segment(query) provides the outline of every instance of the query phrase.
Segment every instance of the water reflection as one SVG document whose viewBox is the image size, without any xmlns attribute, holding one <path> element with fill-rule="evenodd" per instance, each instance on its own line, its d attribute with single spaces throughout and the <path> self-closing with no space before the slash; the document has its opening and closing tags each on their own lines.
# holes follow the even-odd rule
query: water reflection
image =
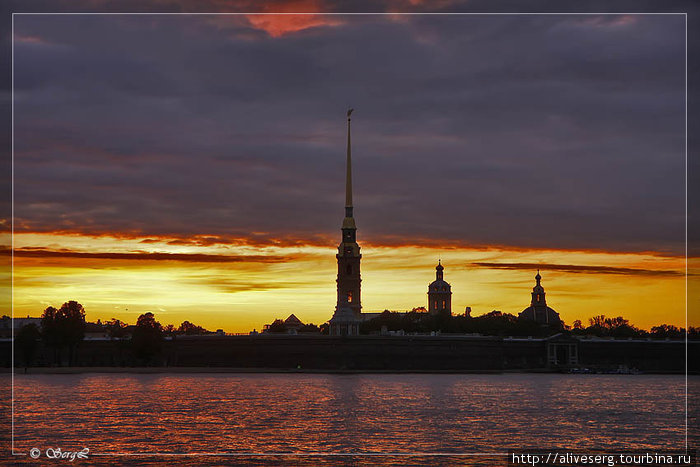
<svg viewBox="0 0 700 467">
<path fill-rule="evenodd" d="M 15 375 L 15 449 L 26 452 L 36 446 L 78 449 L 88 446 L 92 453 L 308 453 L 313 452 L 354 453 L 358 452 L 393 453 L 439 452 L 444 453 L 487 453 L 534 447 L 581 449 L 676 449 L 683 446 L 685 433 L 685 379 L 680 376 L 554 375 L 347 375 L 283 374 L 203 374 L 137 375 L 92 374 L 86 375 Z M 434 465 L 476 465 L 480 458 L 435 458 Z M 313 464 L 339 465 L 344 458 L 315 458 Z M 353 465 L 375 463 L 377 459 L 352 460 Z M 194 457 L 183 459 L 194 465 L 200 460 Z M 405 457 L 395 459 L 397 464 L 405 464 Z"/>
</svg>

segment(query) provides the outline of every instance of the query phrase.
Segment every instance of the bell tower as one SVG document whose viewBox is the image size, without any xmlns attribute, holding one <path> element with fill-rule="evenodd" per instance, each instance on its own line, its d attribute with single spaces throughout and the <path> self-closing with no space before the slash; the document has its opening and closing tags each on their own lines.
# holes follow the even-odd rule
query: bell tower
<svg viewBox="0 0 700 467">
<path fill-rule="evenodd" d="M 436 267 L 436 280 L 429 284 L 428 289 L 428 311 L 433 314 L 444 312 L 451 314 L 451 297 L 452 293 L 450 284 L 445 281 L 443 272 L 444 268 L 440 261 Z"/>
<path fill-rule="evenodd" d="M 345 216 L 343 220 L 341 229 L 342 235 L 336 256 L 338 268 L 337 275 L 337 303 L 333 317 L 329 323 L 330 335 L 358 335 L 361 318 L 360 262 L 361 258 L 360 248 L 356 240 L 356 226 L 353 214 L 352 187 L 351 140 L 350 123 L 353 109 L 349 109 L 347 113 L 347 137 L 345 203 Z"/>
</svg>

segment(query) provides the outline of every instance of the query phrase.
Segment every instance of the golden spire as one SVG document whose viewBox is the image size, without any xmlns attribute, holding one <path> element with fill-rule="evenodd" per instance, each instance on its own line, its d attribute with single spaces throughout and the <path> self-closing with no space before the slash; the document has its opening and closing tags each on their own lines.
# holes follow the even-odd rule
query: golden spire
<svg viewBox="0 0 700 467">
<path fill-rule="evenodd" d="M 351 161 L 351 145 L 350 128 L 351 114 L 354 109 L 350 108 L 347 113 L 348 124 L 347 147 L 346 174 L 346 208 L 351 208 L 353 204 L 352 203 L 352 184 Z M 348 217 L 352 217 L 351 213 Z"/>
</svg>

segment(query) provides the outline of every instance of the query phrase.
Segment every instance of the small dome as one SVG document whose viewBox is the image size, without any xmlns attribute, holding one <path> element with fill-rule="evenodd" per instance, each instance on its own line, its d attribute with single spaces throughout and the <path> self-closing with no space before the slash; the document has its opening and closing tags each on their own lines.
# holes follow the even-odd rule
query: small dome
<svg viewBox="0 0 700 467">
<path fill-rule="evenodd" d="M 451 293 L 451 288 L 450 284 L 443 280 L 436 280 L 429 284 L 428 288 L 428 292 L 431 293 L 439 292 L 446 293 Z"/>
</svg>

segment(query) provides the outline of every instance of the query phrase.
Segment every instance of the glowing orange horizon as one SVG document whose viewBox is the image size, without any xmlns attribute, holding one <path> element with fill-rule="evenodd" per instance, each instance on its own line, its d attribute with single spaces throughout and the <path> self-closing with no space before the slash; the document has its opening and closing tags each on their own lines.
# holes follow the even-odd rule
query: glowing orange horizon
<svg viewBox="0 0 700 467">
<path fill-rule="evenodd" d="M 171 237 L 124 235 L 119 236 L 42 233 L 15 233 L 14 306 L 15 316 L 39 316 L 46 306 L 57 306 L 70 299 L 84 304 L 89 321 L 117 318 L 133 324 L 139 315 L 150 310 L 161 323 L 178 325 L 185 319 L 212 330 L 223 329 L 228 332 L 246 332 L 294 313 L 304 322 L 323 323 L 331 317 L 335 302 L 335 246 L 310 244 L 245 244 L 172 241 Z M 549 303 L 569 325 L 578 318 L 585 323 L 594 315 L 623 316 L 645 330 L 662 323 L 685 327 L 685 258 L 666 254 L 486 247 L 403 245 L 378 245 L 363 242 L 363 311 L 404 310 L 426 305 L 427 284 L 433 280 L 438 255 L 444 260 L 446 280 L 453 286 L 453 313 L 459 314 L 469 305 L 476 316 L 496 309 L 516 315 L 528 305 L 536 268 L 541 269 Z M 688 281 L 698 281 L 697 271 L 692 270 Z"/>
</svg>

